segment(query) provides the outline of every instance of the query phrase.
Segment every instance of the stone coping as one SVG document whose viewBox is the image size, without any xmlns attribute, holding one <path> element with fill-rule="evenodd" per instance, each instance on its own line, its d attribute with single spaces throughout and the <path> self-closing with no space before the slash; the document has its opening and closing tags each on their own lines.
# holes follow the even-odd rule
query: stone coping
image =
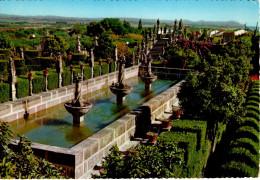
<svg viewBox="0 0 260 180">
<path fill-rule="evenodd" d="M 4 121 L 9 122 L 22 118 L 25 113 L 26 107 L 26 101 L 27 103 L 27 111 L 29 114 L 33 114 L 44 109 L 46 109 L 69 100 L 73 99 L 74 93 L 75 84 L 70 85 L 56 89 L 25 97 L 14 101 L 10 101 L 0 104 L 0 120 Z M 90 79 L 86 80 L 82 82 L 82 93 L 84 94 L 88 92 L 92 92 L 103 88 L 111 84 L 117 80 L 118 72 L 117 71 Z M 138 75 L 139 66 L 134 66 L 125 69 L 126 79 L 133 77 Z"/>
</svg>

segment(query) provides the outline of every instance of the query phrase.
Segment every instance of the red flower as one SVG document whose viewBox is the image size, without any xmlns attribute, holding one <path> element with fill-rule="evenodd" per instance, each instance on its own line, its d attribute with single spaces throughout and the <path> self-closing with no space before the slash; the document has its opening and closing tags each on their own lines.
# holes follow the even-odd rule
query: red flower
<svg viewBox="0 0 260 180">
<path fill-rule="evenodd" d="M 109 59 L 108 57 L 107 62 L 110 63 L 110 58 Z"/>
<path fill-rule="evenodd" d="M 259 76 L 256 74 L 249 77 L 251 78 L 249 79 L 254 80 L 259 80 Z"/>
<path fill-rule="evenodd" d="M 102 60 L 100 60 L 99 63 L 100 67 L 102 64 Z"/>
<path fill-rule="evenodd" d="M 84 64 L 82 64 L 80 65 L 81 69 L 84 69 Z"/>
<path fill-rule="evenodd" d="M 163 63 L 165 66 L 167 64 L 167 60 L 164 60 Z"/>
<path fill-rule="evenodd" d="M 75 66 L 74 68 L 74 66 L 70 66 L 71 71 L 74 71 Z"/>
<path fill-rule="evenodd" d="M 47 70 L 43 70 L 44 75 L 47 75 L 48 74 L 48 70 L 46 69 Z"/>
<path fill-rule="evenodd" d="M 27 77 L 31 79 L 33 75 L 31 74 L 33 73 L 29 73 L 28 75 L 29 76 Z"/>
</svg>

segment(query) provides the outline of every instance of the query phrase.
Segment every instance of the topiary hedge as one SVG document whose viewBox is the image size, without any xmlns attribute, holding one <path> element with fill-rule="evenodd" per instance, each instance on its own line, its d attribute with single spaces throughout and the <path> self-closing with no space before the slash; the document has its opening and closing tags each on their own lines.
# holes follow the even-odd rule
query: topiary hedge
<svg viewBox="0 0 260 180">
<path fill-rule="evenodd" d="M 253 128 L 249 126 L 243 126 L 241 127 L 240 127 L 235 131 L 234 138 L 247 138 L 251 139 L 255 142 L 258 143 L 259 141 L 259 139 L 258 134 L 260 133 Z"/>
<path fill-rule="evenodd" d="M 91 77 L 91 67 L 87 67 L 89 66 L 85 67 L 84 72 L 84 80 L 90 79 Z"/>
<path fill-rule="evenodd" d="M 48 77 L 48 90 L 52 90 L 58 88 L 58 74 L 50 74 Z"/>
<path fill-rule="evenodd" d="M 17 90 L 16 96 L 18 99 L 24 97 L 29 96 L 29 80 L 26 80 L 18 82 L 16 84 L 16 92 Z"/>
<path fill-rule="evenodd" d="M 252 140 L 248 138 L 241 138 L 233 140 L 231 146 L 234 147 L 242 147 L 249 150 L 250 152 L 251 153 L 255 155 L 259 156 L 259 145 Z"/>
<path fill-rule="evenodd" d="M 71 60 L 71 64 L 79 65 L 81 63 L 85 63 L 87 59 L 86 55 L 84 54 L 78 53 L 74 53 L 72 56 Z"/>
<path fill-rule="evenodd" d="M 39 60 L 42 68 L 43 69 L 52 68 L 56 68 L 57 61 L 56 58 L 52 57 L 38 57 L 36 58 L 38 62 Z"/>
<path fill-rule="evenodd" d="M 197 150 L 198 150 L 204 145 L 205 141 L 207 125 L 207 122 L 205 121 L 186 120 L 185 120 L 175 120 L 172 122 L 172 126 L 171 131 L 176 131 L 185 133 L 189 132 L 193 132 L 197 134 Z"/>
<path fill-rule="evenodd" d="M 4 54 L 7 60 L 8 56 L 10 56 L 12 55 L 12 51 L 9 49 L 0 49 L 0 54 Z"/>
<path fill-rule="evenodd" d="M 9 84 L 5 83 L 1 83 L 0 81 L 0 103 L 6 102 L 9 101 L 10 96 L 9 89 Z"/>
<path fill-rule="evenodd" d="M 26 50 L 25 52 L 24 50 L 24 55 L 25 59 L 31 58 L 35 58 L 40 56 L 41 55 L 41 51 L 37 50 Z"/>
<path fill-rule="evenodd" d="M 242 126 L 248 126 L 252 127 L 256 130 L 258 131 L 260 127 L 259 122 L 260 121 L 258 121 L 254 118 L 249 117 L 245 117 L 242 122 L 241 125 Z"/>
<path fill-rule="evenodd" d="M 71 72 L 69 71 L 64 71 L 62 74 L 62 86 L 66 86 L 71 84 Z"/>
<path fill-rule="evenodd" d="M 100 67 L 98 66 L 94 66 L 94 77 L 98 77 L 100 74 Z"/>
<path fill-rule="evenodd" d="M 8 60 L 0 60 L 0 71 L 4 71 L 7 70 L 9 62 Z"/>
<path fill-rule="evenodd" d="M 41 93 L 45 88 L 45 78 L 42 76 L 37 76 L 39 77 L 34 77 L 33 80 L 33 92 L 34 94 Z"/>
</svg>

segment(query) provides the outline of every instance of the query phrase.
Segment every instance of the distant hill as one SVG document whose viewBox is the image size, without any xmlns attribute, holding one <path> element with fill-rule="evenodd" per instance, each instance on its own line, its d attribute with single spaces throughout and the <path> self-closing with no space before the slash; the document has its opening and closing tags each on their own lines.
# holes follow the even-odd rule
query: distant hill
<svg viewBox="0 0 260 180">
<path fill-rule="evenodd" d="M 104 18 L 80 18 L 72 17 L 50 16 L 20 16 L 14 15 L 0 14 L 0 23 L 3 24 L 27 24 L 25 23 L 32 24 L 52 24 L 61 23 L 63 22 L 67 24 L 84 23 L 88 23 L 92 21 L 99 21 L 103 19 Z M 229 28 L 234 28 L 243 27 L 244 25 L 238 22 L 234 21 L 196 21 L 198 22 L 187 20 L 183 20 L 183 22 L 184 26 L 205 27 Z M 157 19 L 142 19 L 142 22 L 143 26 L 152 26 L 157 23 Z M 118 18 L 122 21 L 126 20 L 134 26 L 138 25 L 139 18 Z M 160 23 L 169 26 L 173 26 L 174 22 L 175 19 L 171 20 L 160 20 Z"/>
</svg>

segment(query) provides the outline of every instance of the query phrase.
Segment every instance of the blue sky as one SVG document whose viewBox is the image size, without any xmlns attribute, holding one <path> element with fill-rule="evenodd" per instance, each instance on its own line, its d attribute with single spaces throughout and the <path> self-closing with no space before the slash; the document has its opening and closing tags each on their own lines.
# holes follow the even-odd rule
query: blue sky
<svg viewBox="0 0 260 180">
<path fill-rule="evenodd" d="M 157 18 L 166 20 L 185 19 L 195 21 L 203 20 L 208 21 L 227 21 L 232 20 L 237 21 L 243 24 L 247 23 L 250 26 L 255 26 L 257 21 L 259 21 L 259 2 L 256 0 L 192 0 L 17 0 L 6 0 L 4 1 L 0 1 L 0 14 L 25 15 L 51 15 L 71 17 L 83 17 L 87 18 L 100 17 L 129 17 L 145 19 L 157 19 Z"/>
</svg>

